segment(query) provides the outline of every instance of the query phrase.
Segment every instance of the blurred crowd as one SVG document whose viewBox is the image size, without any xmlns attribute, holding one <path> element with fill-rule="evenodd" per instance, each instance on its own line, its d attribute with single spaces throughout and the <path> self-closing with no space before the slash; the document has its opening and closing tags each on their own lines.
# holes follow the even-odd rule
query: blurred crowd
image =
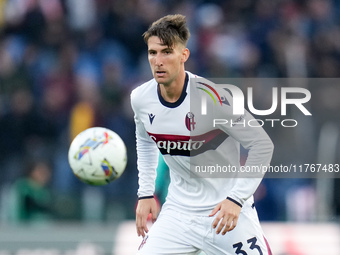
<svg viewBox="0 0 340 255">
<path fill-rule="evenodd" d="M 130 107 L 129 95 L 132 89 L 152 77 L 148 64 L 146 46 L 141 35 L 153 21 L 167 14 L 180 13 L 186 15 L 191 34 L 188 47 L 191 53 L 185 69 L 205 77 L 292 77 L 335 78 L 340 76 L 340 2 L 335 0 L 197 0 L 27 0 L 0 0 L 0 189 L 3 194 L 0 198 L 0 214 L 5 215 L 4 208 L 13 183 L 22 178 L 30 178 L 23 173 L 30 162 L 48 161 L 47 167 L 50 172 L 49 181 L 45 182 L 53 196 L 53 217 L 61 219 L 72 219 L 89 218 L 110 219 L 118 216 L 133 218 L 136 200 L 137 178 L 133 116 Z M 67 161 L 67 153 L 70 142 L 80 131 L 93 126 L 104 126 L 117 132 L 126 143 L 128 150 L 128 166 L 122 177 L 113 184 L 100 188 L 91 188 L 79 182 L 72 174 Z M 299 133 L 311 135 L 291 144 L 282 131 L 267 131 L 280 143 L 276 147 L 278 153 L 272 161 L 279 162 L 279 157 L 287 158 L 297 151 L 289 147 L 295 146 L 305 160 L 314 159 L 317 153 L 316 140 L 324 122 L 332 119 L 339 131 L 340 87 L 333 86 L 327 92 L 315 87 L 311 94 L 320 98 L 312 106 L 316 113 L 311 127 Z M 258 193 L 260 215 L 265 220 L 284 220 L 288 218 L 287 204 L 282 196 L 286 195 L 292 180 L 265 180 Z M 314 185 L 312 180 L 300 180 L 297 185 L 305 185 L 309 188 Z M 316 197 L 308 189 L 302 195 Z M 91 201 L 96 201 L 98 210 L 94 211 Z M 336 201 L 335 206 L 340 213 L 340 203 Z M 88 209 L 86 215 L 79 207 Z"/>
</svg>

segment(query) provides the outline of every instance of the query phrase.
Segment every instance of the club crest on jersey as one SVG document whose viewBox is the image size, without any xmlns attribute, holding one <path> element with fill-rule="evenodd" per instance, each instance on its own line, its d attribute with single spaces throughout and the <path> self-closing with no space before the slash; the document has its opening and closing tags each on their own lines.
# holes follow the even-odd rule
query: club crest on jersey
<svg viewBox="0 0 340 255">
<path fill-rule="evenodd" d="M 195 129 L 196 123 L 194 119 L 194 114 L 192 112 L 188 112 L 186 115 L 185 120 L 185 124 L 188 130 L 191 131 Z"/>
</svg>

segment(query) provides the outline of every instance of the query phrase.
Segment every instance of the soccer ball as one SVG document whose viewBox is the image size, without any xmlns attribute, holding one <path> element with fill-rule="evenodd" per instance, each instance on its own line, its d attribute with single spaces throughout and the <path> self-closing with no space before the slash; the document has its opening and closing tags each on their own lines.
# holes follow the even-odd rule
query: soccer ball
<svg viewBox="0 0 340 255">
<path fill-rule="evenodd" d="M 70 167 L 77 178 L 86 183 L 92 185 L 105 185 L 119 178 L 126 168 L 127 160 L 127 153 L 125 144 L 118 134 L 106 128 L 98 127 L 94 127 L 85 130 L 77 135 L 72 142 L 69 149 L 68 156 Z"/>
</svg>

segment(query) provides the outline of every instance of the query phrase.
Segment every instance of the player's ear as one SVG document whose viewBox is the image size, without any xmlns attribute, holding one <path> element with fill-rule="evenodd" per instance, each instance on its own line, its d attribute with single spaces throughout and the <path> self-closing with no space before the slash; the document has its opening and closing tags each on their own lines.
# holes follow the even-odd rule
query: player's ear
<svg viewBox="0 0 340 255">
<path fill-rule="evenodd" d="M 184 63 L 186 62 L 189 57 L 190 53 L 190 52 L 188 48 L 184 48 L 182 51 L 182 55 L 181 62 Z"/>
</svg>

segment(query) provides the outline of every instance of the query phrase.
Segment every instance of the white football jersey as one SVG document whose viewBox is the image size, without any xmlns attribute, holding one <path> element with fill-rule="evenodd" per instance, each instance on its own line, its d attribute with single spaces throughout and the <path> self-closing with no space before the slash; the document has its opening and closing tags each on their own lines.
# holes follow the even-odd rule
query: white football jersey
<svg viewBox="0 0 340 255">
<path fill-rule="evenodd" d="M 158 153 L 161 152 L 170 170 L 171 181 L 169 186 L 167 199 L 163 207 L 170 207 L 176 211 L 203 215 L 208 215 L 215 206 L 227 197 L 242 205 L 246 202 L 253 203 L 252 197 L 262 178 L 230 178 L 234 175 L 223 176 L 224 173 L 210 178 L 206 175 L 202 176 L 194 171 L 206 171 L 206 168 L 200 166 L 200 161 L 206 165 L 216 166 L 216 162 L 223 162 L 224 166 L 232 166 L 239 171 L 240 167 L 240 144 L 249 150 L 248 156 L 245 166 L 268 166 L 272 157 L 273 145 L 270 139 L 262 127 L 253 127 L 239 123 L 245 123 L 254 118 L 247 112 L 240 116 L 232 115 L 230 103 L 232 97 L 225 91 L 221 92 L 226 94 L 222 99 L 220 108 L 208 104 L 214 104 L 213 100 L 207 100 L 208 109 L 213 109 L 214 113 L 202 116 L 200 108 L 194 107 L 189 100 L 201 100 L 201 96 L 205 93 L 202 89 L 191 90 L 189 86 L 196 86 L 189 80 L 198 77 L 186 71 L 186 78 L 181 97 L 174 103 L 166 102 L 160 94 L 157 82 L 153 79 L 134 89 L 131 95 L 131 104 L 135 114 L 137 149 L 137 163 L 139 175 L 138 197 L 153 196 L 155 189 L 156 170 L 158 162 Z M 227 119 L 235 123 L 232 125 L 212 125 L 213 118 Z"/>
</svg>

